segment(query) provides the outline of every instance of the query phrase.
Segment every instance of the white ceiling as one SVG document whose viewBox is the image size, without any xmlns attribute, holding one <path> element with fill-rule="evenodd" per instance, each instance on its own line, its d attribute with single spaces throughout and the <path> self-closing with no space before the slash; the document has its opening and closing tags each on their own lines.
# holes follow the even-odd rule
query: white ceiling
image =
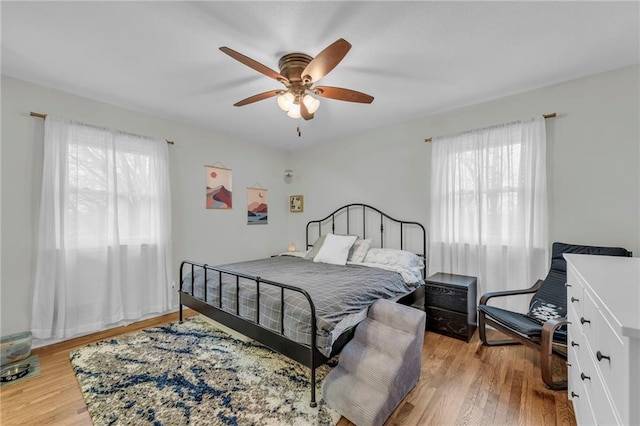
<svg viewBox="0 0 640 426">
<path fill-rule="evenodd" d="M 267 2 L 1 2 L 2 25 L 2 74 L 124 107 L 209 128 L 247 140 L 287 149 L 293 149 L 516 93 L 640 62 L 640 3 L 635 2 Z M 323 99 L 313 121 L 289 119 L 277 106 L 274 98 L 238 108 L 231 105 L 253 94 L 284 87 L 217 50 L 221 45 L 230 47 L 277 71 L 279 57 L 288 52 L 302 52 L 314 56 L 340 37 L 354 45 L 342 62 L 318 84 L 348 88 L 374 95 L 375 101 L 370 105 Z M 299 124 L 303 136 L 299 138 L 295 130 Z"/>
</svg>

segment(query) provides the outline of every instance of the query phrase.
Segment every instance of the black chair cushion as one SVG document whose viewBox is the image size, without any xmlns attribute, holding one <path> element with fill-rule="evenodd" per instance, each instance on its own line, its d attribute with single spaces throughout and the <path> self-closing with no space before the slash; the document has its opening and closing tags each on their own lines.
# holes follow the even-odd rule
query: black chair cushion
<svg viewBox="0 0 640 426">
<path fill-rule="evenodd" d="M 479 305 L 477 310 L 481 311 L 488 317 L 497 323 L 515 331 L 530 338 L 540 338 L 542 331 L 542 324 L 537 320 L 531 316 L 487 305 Z M 562 327 L 554 332 L 554 342 L 566 344 L 567 339 L 566 328 Z"/>
<path fill-rule="evenodd" d="M 632 254 L 625 249 L 620 247 L 610 247 L 588 246 L 562 243 L 560 242 L 554 242 L 552 246 L 552 253 L 551 270 L 554 270 L 566 273 L 566 261 L 563 256 L 564 253 L 569 253 L 595 255 L 622 256 L 629 256 Z"/>
<path fill-rule="evenodd" d="M 626 249 L 618 247 L 604 247 L 569 244 L 558 242 L 554 242 L 552 248 L 552 255 L 551 268 L 540 289 L 536 292 L 531 301 L 528 315 L 542 324 L 550 319 L 560 317 L 565 317 L 567 313 L 566 286 L 566 261 L 563 254 L 568 253 L 595 255 L 622 256 L 628 256 L 631 254 Z"/>
<path fill-rule="evenodd" d="M 539 322 L 541 325 L 549 319 L 560 317 L 565 317 L 567 313 L 566 289 L 565 285 L 566 281 L 566 272 L 561 272 L 554 270 L 550 270 L 542 285 L 535 294 L 531 301 L 529 309 L 528 315 Z"/>
</svg>

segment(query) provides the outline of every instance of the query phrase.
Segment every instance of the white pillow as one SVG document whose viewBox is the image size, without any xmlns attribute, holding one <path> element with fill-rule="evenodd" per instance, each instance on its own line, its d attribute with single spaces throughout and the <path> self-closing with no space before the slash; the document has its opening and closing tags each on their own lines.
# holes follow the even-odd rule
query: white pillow
<svg viewBox="0 0 640 426">
<path fill-rule="evenodd" d="M 314 258 L 314 262 L 326 263 L 338 265 L 344 265 L 346 264 L 350 249 L 353 245 L 357 238 L 357 236 L 340 236 L 332 234 L 327 234 L 325 239 L 318 253 Z"/>
<path fill-rule="evenodd" d="M 420 257 L 413 253 L 404 250 L 381 248 L 372 248 L 368 251 L 364 261 L 366 263 L 376 263 L 386 265 L 396 265 L 403 268 L 416 268 L 421 269 L 425 267 L 424 263 Z"/>
<path fill-rule="evenodd" d="M 358 239 L 354 244 L 350 250 L 347 261 L 351 262 L 355 262 L 359 263 L 363 262 L 367 253 L 370 248 L 371 244 L 371 239 Z"/>
<path fill-rule="evenodd" d="M 411 252 L 395 249 L 371 248 L 368 252 L 362 265 L 395 271 L 401 274 L 405 282 L 409 284 L 421 283 L 423 281 L 421 269 L 426 268 L 422 258 Z"/>
</svg>

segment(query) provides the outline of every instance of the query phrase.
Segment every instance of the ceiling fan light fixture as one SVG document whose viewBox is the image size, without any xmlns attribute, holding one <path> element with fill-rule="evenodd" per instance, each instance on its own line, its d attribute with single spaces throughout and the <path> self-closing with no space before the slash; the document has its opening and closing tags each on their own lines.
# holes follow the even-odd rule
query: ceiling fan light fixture
<svg viewBox="0 0 640 426">
<path fill-rule="evenodd" d="M 300 110 L 300 105 L 298 104 L 292 104 L 287 114 L 290 118 L 297 119 L 301 117 Z"/>
<path fill-rule="evenodd" d="M 303 97 L 303 102 L 307 108 L 308 112 L 312 114 L 316 112 L 320 105 L 320 104 L 319 100 L 307 94 Z"/>
<path fill-rule="evenodd" d="M 278 105 L 283 111 L 288 112 L 291 108 L 294 102 L 294 95 L 290 92 L 283 92 L 277 97 L 277 101 Z"/>
<path fill-rule="evenodd" d="M 348 41 L 340 38 L 313 57 L 303 53 L 296 52 L 284 54 L 278 62 L 280 72 L 275 71 L 268 67 L 236 51 L 225 46 L 220 47 L 221 51 L 241 63 L 258 72 L 283 84 L 287 88 L 283 90 L 271 90 L 254 95 L 235 103 L 237 107 L 246 105 L 276 96 L 277 103 L 280 109 L 286 112 L 288 116 L 295 119 L 302 118 L 310 121 L 319 107 L 320 100 L 315 96 L 337 100 L 360 103 L 372 103 L 374 97 L 354 90 L 337 87 L 325 86 L 313 86 L 321 79 L 334 69 L 343 59 L 352 46 Z"/>
</svg>

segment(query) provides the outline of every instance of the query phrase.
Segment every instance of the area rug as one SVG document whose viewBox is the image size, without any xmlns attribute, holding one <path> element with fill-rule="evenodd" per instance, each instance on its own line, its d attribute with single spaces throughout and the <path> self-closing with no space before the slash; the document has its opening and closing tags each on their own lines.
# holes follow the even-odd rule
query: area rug
<svg viewBox="0 0 640 426">
<path fill-rule="evenodd" d="M 320 384 L 331 368 L 324 366 L 317 369 L 317 392 L 318 408 L 309 407 L 310 393 L 309 369 L 259 344 L 234 338 L 202 320 L 194 318 L 157 327 L 89 345 L 71 352 L 70 359 L 94 425 L 335 425 L 341 416 L 321 400 Z"/>
</svg>

